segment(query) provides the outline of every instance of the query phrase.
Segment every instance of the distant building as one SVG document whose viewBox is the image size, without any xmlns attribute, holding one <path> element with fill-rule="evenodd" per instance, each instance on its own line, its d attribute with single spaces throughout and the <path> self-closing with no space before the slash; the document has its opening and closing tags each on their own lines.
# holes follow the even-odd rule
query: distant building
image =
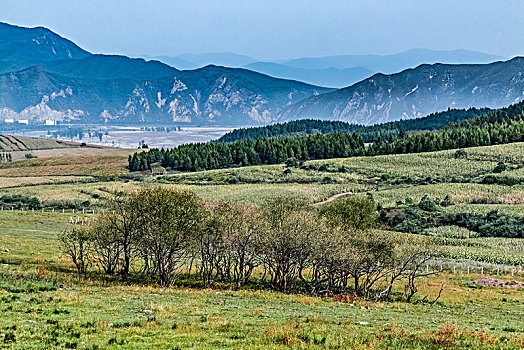
<svg viewBox="0 0 524 350">
<path fill-rule="evenodd" d="M 25 119 L 21 119 L 17 121 L 19 124 L 23 124 L 27 125 L 29 124 L 29 120 Z"/>
<path fill-rule="evenodd" d="M 46 119 L 45 121 L 45 125 L 47 126 L 51 126 L 56 125 L 56 121 L 55 121 L 51 119 Z"/>
<path fill-rule="evenodd" d="M 14 123 L 14 119 L 5 119 L 5 123 Z"/>
</svg>

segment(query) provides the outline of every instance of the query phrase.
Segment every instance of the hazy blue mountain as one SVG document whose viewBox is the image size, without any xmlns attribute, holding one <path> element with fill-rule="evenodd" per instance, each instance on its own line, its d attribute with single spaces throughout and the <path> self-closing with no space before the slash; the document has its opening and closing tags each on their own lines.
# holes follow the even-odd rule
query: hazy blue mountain
<svg viewBox="0 0 524 350">
<path fill-rule="evenodd" d="M 508 61 L 489 64 L 471 64 L 455 65 L 443 64 L 423 65 L 391 75 L 378 74 L 346 88 L 318 96 L 314 96 L 289 107 L 280 114 L 279 121 L 309 118 L 337 120 L 361 124 L 369 124 L 421 117 L 433 112 L 445 110 L 450 107 L 455 108 L 484 107 L 497 108 L 524 100 L 524 58 L 518 57 Z"/>
<path fill-rule="evenodd" d="M 198 67 L 202 67 L 208 65 L 213 65 L 231 67 L 241 67 L 257 61 L 255 59 L 248 56 L 233 53 L 225 52 L 223 53 L 215 53 L 193 54 L 185 54 L 176 56 L 177 59 L 181 59 L 194 64 Z"/>
<path fill-rule="evenodd" d="M 329 90 L 298 82 L 278 79 L 247 70 L 210 66 L 191 71 L 173 71 L 171 75 L 160 78 L 143 80 L 119 77 L 111 79 L 105 78 L 101 75 L 96 78 L 88 77 L 78 74 L 66 76 L 52 73 L 39 66 L 33 66 L 17 72 L 6 73 L 0 76 L 0 118 L 23 119 L 42 121 L 46 119 L 80 121 L 93 123 L 110 122 L 130 124 L 143 123 L 176 123 L 244 125 L 267 123 L 272 122 L 283 108 L 306 98 Z"/>
<path fill-rule="evenodd" d="M 27 28 L 15 26 L 0 22 L 0 57 L 2 61 L 42 61 L 72 59 L 76 59 L 83 58 L 91 54 L 82 49 L 74 43 L 43 27 Z"/>
<path fill-rule="evenodd" d="M 36 28 L 32 30 L 3 24 L 2 29 L 10 34 L 3 38 L 2 47 L 9 47 L 9 53 L 0 57 L 0 90 L 0 119 L 27 119 L 31 122 L 52 119 L 58 121 L 71 121 L 97 123 L 111 122 L 132 124 L 141 123 L 178 123 L 243 125 L 269 123 L 287 106 L 311 96 L 333 90 L 294 81 L 279 79 L 244 69 L 207 66 L 199 69 L 182 71 L 158 61 L 149 61 L 114 55 L 93 55 L 84 51 L 71 42 L 44 29 Z M 30 42 L 37 37 L 41 44 L 27 46 L 11 43 Z M 48 39 L 43 46 L 43 36 Z M 15 56 L 22 59 L 11 61 Z M 36 33 L 36 37 L 26 33 Z M 56 59 L 52 59 L 56 51 Z"/>
<path fill-rule="evenodd" d="M 254 62 L 243 67 L 260 73 L 261 73 L 281 78 L 297 80 L 316 85 L 331 87 L 343 87 L 354 83 L 364 79 L 372 75 L 374 72 L 364 68 L 360 67 L 341 69 L 337 69 L 332 67 L 323 69 L 310 69 L 296 68 L 272 62 Z"/>
<path fill-rule="evenodd" d="M 497 56 L 484 53 L 466 50 L 458 50 L 444 51 L 424 49 L 415 49 L 391 55 L 346 55 L 319 57 L 301 58 L 282 62 L 284 65 L 296 68 L 309 69 L 324 69 L 332 67 L 338 69 L 342 69 L 354 67 L 362 67 L 371 71 L 388 74 L 395 73 L 408 68 L 413 68 L 421 64 L 445 63 L 452 64 L 464 64 L 489 63 L 505 59 L 504 57 Z"/>
<path fill-rule="evenodd" d="M 339 88 L 349 86 L 378 72 L 388 74 L 395 73 L 408 68 L 413 68 L 421 64 L 443 63 L 454 64 L 460 64 L 491 63 L 506 58 L 474 51 L 462 50 L 445 51 L 422 49 L 415 49 L 392 55 L 348 55 L 300 58 L 291 60 L 259 62 L 250 57 L 227 53 L 219 54 L 183 55 L 175 57 L 156 57 L 154 58 L 179 69 L 194 69 L 210 64 L 232 67 L 241 67 L 280 78 L 297 80 L 316 85 Z"/>
<path fill-rule="evenodd" d="M 48 71 L 64 76 L 98 79 L 116 79 L 125 78 L 137 80 L 152 79 L 156 79 L 177 74 L 179 70 L 161 62 L 152 60 L 148 62 L 141 58 L 130 58 L 125 56 L 115 55 L 101 55 L 95 54 L 79 60 L 55 61 L 40 63 L 38 64 L 43 67 Z"/>
<path fill-rule="evenodd" d="M 151 56 L 143 55 L 142 57 L 148 60 L 156 60 L 176 68 L 180 70 L 187 70 L 200 68 L 205 65 L 200 66 L 192 62 L 190 62 L 179 57 L 159 56 Z"/>
</svg>

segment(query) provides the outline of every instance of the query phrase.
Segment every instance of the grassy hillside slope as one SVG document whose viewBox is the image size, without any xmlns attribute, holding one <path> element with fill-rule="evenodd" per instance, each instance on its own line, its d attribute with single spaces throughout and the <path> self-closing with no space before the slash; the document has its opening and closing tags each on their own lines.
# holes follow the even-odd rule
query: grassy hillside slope
<svg viewBox="0 0 524 350">
<path fill-rule="evenodd" d="M 255 290 L 202 289 L 191 281 L 183 279 L 174 287 L 165 289 L 93 276 L 87 279 L 78 276 L 69 260 L 60 252 L 57 236 L 67 225 L 72 213 L 70 209 L 65 213 L 47 207 L 46 212 L 0 210 L 0 308 L 2 315 L 0 344 L 9 349 L 47 348 L 110 349 L 182 349 L 186 348 L 285 349 L 368 348 L 441 349 L 445 348 L 518 349 L 524 347 L 524 289 L 478 286 L 472 282 L 481 277 L 480 268 L 484 267 L 484 274 L 506 280 L 524 280 L 523 266 L 524 244 L 522 239 L 473 237 L 469 238 L 454 238 L 395 232 L 389 233 L 433 244 L 438 248 L 438 261 L 432 263 L 432 269 L 444 264 L 445 273 L 422 279 L 418 295 L 432 301 L 443 290 L 438 302 L 407 303 L 398 301 L 376 302 L 357 299 L 354 304 L 339 302 L 331 297 L 313 297 Z M 524 184 L 483 184 L 485 176 L 513 178 L 524 181 L 524 142 L 503 145 L 469 148 L 465 157 L 455 158 L 455 150 L 426 153 L 309 161 L 301 167 L 287 167 L 283 165 L 259 166 L 167 175 L 154 177 L 127 173 L 125 165 L 129 151 L 115 149 L 62 148 L 32 151 L 40 158 L 4 163 L 0 169 L 0 195 L 30 195 L 45 201 L 90 201 L 90 208 L 96 208 L 119 192 L 154 186 L 191 189 L 206 201 L 236 201 L 256 205 L 277 197 L 289 197 L 312 205 L 340 193 L 371 194 L 378 203 L 387 206 L 410 199 L 418 202 L 424 195 L 441 199 L 450 194 L 455 205 L 439 208 L 438 213 L 469 212 L 485 213 L 494 210 L 524 216 Z M 493 172 L 500 162 L 506 163 L 506 169 L 500 173 Z"/>
</svg>

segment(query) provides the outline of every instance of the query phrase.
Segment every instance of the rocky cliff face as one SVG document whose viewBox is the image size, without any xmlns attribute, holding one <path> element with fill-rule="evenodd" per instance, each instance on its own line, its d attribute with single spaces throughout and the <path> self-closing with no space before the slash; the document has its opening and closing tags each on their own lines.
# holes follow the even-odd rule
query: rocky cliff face
<svg viewBox="0 0 524 350">
<path fill-rule="evenodd" d="M 524 58 L 518 57 L 508 61 L 489 64 L 448 65 L 442 64 L 424 65 L 395 74 L 389 75 L 377 74 L 349 87 L 321 95 L 311 97 L 284 110 L 279 117 L 279 121 L 307 118 L 330 119 L 362 124 L 368 124 L 421 117 L 433 112 L 445 110 L 449 108 L 488 107 L 497 108 L 524 100 Z"/>
</svg>

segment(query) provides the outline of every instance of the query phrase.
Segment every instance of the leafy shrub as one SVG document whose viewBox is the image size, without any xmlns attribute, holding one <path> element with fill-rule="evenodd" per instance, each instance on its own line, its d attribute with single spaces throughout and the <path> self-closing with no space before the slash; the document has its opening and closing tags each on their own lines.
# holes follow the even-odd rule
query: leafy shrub
<svg viewBox="0 0 524 350">
<path fill-rule="evenodd" d="M 42 202 L 42 205 L 47 208 L 71 209 L 79 210 L 80 209 L 89 207 L 92 203 L 88 200 L 84 201 L 78 200 L 50 200 Z"/>
<path fill-rule="evenodd" d="M 424 195 L 418 205 L 419 208 L 425 211 L 432 212 L 438 211 L 437 210 L 437 206 L 435 202 L 426 195 Z"/>
<path fill-rule="evenodd" d="M 324 177 L 323 177 L 321 181 L 321 184 L 332 184 L 334 182 L 332 178 L 328 176 Z"/>
<path fill-rule="evenodd" d="M 24 195 L 3 195 L 0 199 L 0 206 L 6 208 L 10 208 L 17 209 L 26 208 L 39 209 L 41 208 L 41 204 L 39 199 L 35 197 L 32 197 Z"/>
<path fill-rule="evenodd" d="M 451 196 L 449 195 L 450 194 L 446 195 L 444 199 L 440 202 L 440 204 L 442 207 L 446 207 L 450 206 L 455 205 L 454 201 L 453 201 Z"/>
<path fill-rule="evenodd" d="M 466 159 L 467 157 L 467 152 L 463 149 L 458 149 L 454 154 L 454 158 L 461 159 Z"/>
<path fill-rule="evenodd" d="M 32 153 L 26 153 L 25 156 L 26 159 L 30 159 L 37 158 L 39 157 L 37 156 Z"/>
<path fill-rule="evenodd" d="M 511 186 L 519 184 L 523 181 L 522 180 L 517 178 L 506 176 L 502 176 L 488 175 L 483 178 L 481 182 L 484 184 L 497 184 Z"/>
<path fill-rule="evenodd" d="M 483 215 L 464 213 L 457 214 L 455 220 L 455 224 L 459 226 L 464 227 L 472 231 L 478 232 L 481 237 L 509 237 L 514 238 L 518 237 L 520 238 L 524 237 L 524 218 L 520 217 L 512 216 L 501 213 L 495 210 Z"/>
<path fill-rule="evenodd" d="M 495 168 L 493 170 L 494 173 L 500 173 L 506 170 L 507 168 L 506 164 L 503 162 L 499 162 Z"/>
</svg>

